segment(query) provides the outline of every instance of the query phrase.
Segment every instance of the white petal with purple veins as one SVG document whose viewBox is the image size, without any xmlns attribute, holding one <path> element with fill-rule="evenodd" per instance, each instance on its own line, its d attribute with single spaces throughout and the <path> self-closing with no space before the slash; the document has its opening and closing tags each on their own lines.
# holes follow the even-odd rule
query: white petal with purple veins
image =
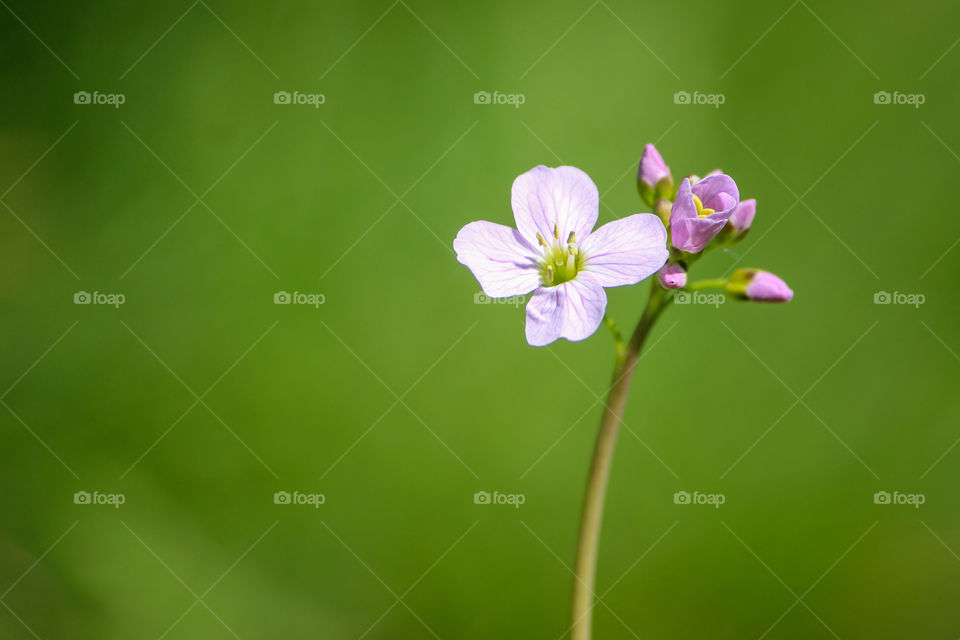
<svg viewBox="0 0 960 640">
<path fill-rule="evenodd" d="M 554 228 L 564 243 L 572 230 L 578 240 L 583 240 L 591 231 L 597 220 L 599 207 L 599 196 L 597 187 L 586 173 L 574 167 L 566 166 L 551 168 L 540 165 L 517 177 L 512 186 L 511 203 L 518 229 L 529 242 L 536 244 L 536 236 L 538 232 L 549 241 L 554 235 Z"/>
<path fill-rule="evenodd" d="M 459 262 L 468 267 L 477 279 L 486 295 L 493 298 L 527 294 L 539 285 L 539 274 L 537 262 L 538 251 L 526 241 L 516 229 L 485 221 L 475 221 L 462 228 L 453 244 Z"/>
<path fill-rule="evenodd" d="M 604 287 L 631 285 L 647 278 L 661 268 L 670 255 L 666 245 L 667 232 L 663 224 L 657 216 L 650 214 L 637 214 L 602 225 L 579 245 L 585 257 L 584 270 L 595 276 L 599 284 Z"/>
<path fill-rule="evenodd" d="M 602 287 L 592 274 L 581 272 L 575 279 L 554 287 L 540 287 L 534 294 L 526 306 L 526 339 L 531 346 L 546 346 L 561 337 L 571 341 L 579 341 L 585 339 L 594 333 L 602 321 L 606 305 L 606 295 Z"/>
</svg>

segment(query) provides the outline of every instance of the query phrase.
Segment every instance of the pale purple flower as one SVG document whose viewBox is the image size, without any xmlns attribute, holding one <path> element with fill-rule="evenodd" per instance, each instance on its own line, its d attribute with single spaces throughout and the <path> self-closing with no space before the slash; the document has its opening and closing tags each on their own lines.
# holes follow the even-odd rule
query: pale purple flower
<svg viewBox="0 0 960 640">
<path fill-rule="evenodd" d="M 703 250 L 723 228 L 739 200 L 739 192 L 733 179 L 723 173 L 714 173 L 692 184 L 688 178 L 681 182 L 676 199 L 672 205 L 670 222 L 672 246 L 687 253 L 697 253 Z"/>
<path fill-rule="evenodd" d="M 611 222 L 593 231 L 598 216 L 599 198 L 597 187 L 583 171 L 569 166 L 554 168 L 539 166 L 517 177 L 512 186 L 511 201 L 517 229 L 485 221 L 471 222 L 461 229 L 454 243 L 457 259 L 471 270 L 487 296 L 495 298 L 533 293 L 526 307 L 526 339 L 533 346 L 544 346 L 562 337 L 571 341 L 583 340 L 594 333 L 603 319 L 606 303 L 604 288 L 635 284 L 656 272 L 667 260 L 666 231 L 660 219 L 651 214 L 637 214 Z"/>
<path fill-rule="evenodd" d="M 687 272 L 680 264 L 672 263 L 662 268 L 658 274 L 658 281 L 661 286 L 666 289 L 681 289 L 685 287 L 687 282 Z"/>
<path fill-rule="evenodd" d="M 789 302 L 793 296 L 793 292 L 781 278 L 769 272 L 755 269 L 740 269 L 732 274 L 727 287 L 727 291 L 738 297 L 751 300 L 765 302 Z"/>
<path fill-rule="evenodd" d="M 748 199 L 740 202 L 731 213 L 728 219 L 728 223 L 734 235 L 739 236 L 747 232 L 750 228 L 756 212 L 756 199 Z"/>
</svg>

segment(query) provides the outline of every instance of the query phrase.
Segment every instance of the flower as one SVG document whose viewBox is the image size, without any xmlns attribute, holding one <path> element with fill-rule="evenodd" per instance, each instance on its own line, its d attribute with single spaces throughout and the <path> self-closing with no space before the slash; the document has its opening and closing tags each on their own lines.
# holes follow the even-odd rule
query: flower
<svg viewBox="0 0 960 640">
<path fill-rule="evenodd" d="M 676 199 L 672 205 L 670 222 L 672 246 L 687 253 L 697 253 L 703 250 L 723 228 L 739 200 L 739 192 L 733 179 L 723 173 L 714 173 L 692 184 L 690 179 L 686 178 L 681 182 Z"/>
<path fill-rule="evenodd" d="M 641 158 L 638 173 L 638 187 L 642 198 L 649 206 L 653 206 L 657 198 L 673 196 L 673 181 L 670 169 L 665 163 L 654 145 L 646 144 Z"/>
<path fill-rule="evenodd" d="M 739 298 L 764 302 L 789 302 L 793 296 L 793 292 L 781 278 L 769 272 L 755 269 L 739 269 L 732 274 L 726 288 L 727 292 Z"/>
<path fill-rule="evenodd" d="M 675 263 L 671 263 L 661 269 L 658 275 L 658 281 L 661 286 L 666 289 L 681 289 L 685 287 L 687 282 L 687 271 L 679 264 Z"/>
<path fill-rule="evenodd" d="M 526 307 L 526 339 L 532 346 L 544 346 L 562 337 L 571 341 L 583 340 L 594 333 L 603 319 L 607 302 L 604 288 L 635 284 L 656 272 L 667 260 L 666 231 L 660 219 L 651 214 L 636 214 L 609 223 L 593 231 L 598 216 L 599 196 L 597 188 L 586 173 L 570 165 L 553 168 L 538 166 L 516 178 L 512 186 L 511 201 L 517 229 L 485 221 L 471 222 L 461 229 L 453 243 L 458 261 L 469 268 L 488 297 L 495 298 L 533 293 Z"/>
</svg>

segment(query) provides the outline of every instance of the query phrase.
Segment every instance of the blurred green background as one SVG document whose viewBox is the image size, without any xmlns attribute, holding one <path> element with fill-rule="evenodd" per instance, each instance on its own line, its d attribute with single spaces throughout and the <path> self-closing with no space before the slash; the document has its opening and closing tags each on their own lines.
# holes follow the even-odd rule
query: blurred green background
<svg viewBox="0 0 960 640">
<path fill-rule="evenodd" d="M 0 108 L 0 309 L 5 334 L 0 385 L 0 635 L 4 638 L 562 638 L 568 628 L 568 601 L 582 490 L 613 355 L 608 334 L 534 350 L 523 341 L 523 307 L 474 303 L 479 287 L 450 249 L 459 227 L 477 218 L 512 224 L 508 190 L 514 177 L 537 164 L 574 164 L 589 173 L 602 192 L 601 223 L 642 210 L 633 179 L 643 143 L 655 141 L 677 176 L 722 167 L 760 207 L 748 241 L 697 264 L 696 276 L 717 276 L 741 265 L 770 268 L 789 282 L 797 294 L 791 305 L 677 305 L 665 315 L 640 366 L 616 456 L 604 523 L 595 614 L 596 638 L 956 638 L 960 633 L 960 518 L 958 514 L 960 337 L 956 297 L 960 228 L 951 200 L 960 167 L 958 8 L 941 3 L 715 2 L 334 2 L 59 3 L 4 0 L 0 18 L 4 96 Z M 609 311 L 626 328 L 640 314 L 647 286 L 609 291 Z M 524 494 L 522 507 L 473 504 L 478 491 Z M 673 503 L 677 491 L 725 495 L 721 508 Z M 322 306 L 273 304 L 279 291 L 323 294 Z M 80 291 L 124 295 L 122 306 L 73 304 Z M 880 491 L 923 495 L 923 506 L 874 504 Z M 323 505 L 274 504 L 280 491 L 324 495 Z M 880 91 L 924 95 L 922 106 L 874 103 Z M 523 95 L 522 106 L 474 103 L 480 91 Z M 923 295 L 923 305 L 874 304 L 877 292 Z M 274 103 L 280 91 L 324 95 L 322 105 Z M 81 491 L 123 496 L 123 505 L 74 504 Z M 675 103 L 679 92 L 723 95 L 722 106 Z M 125 97 L 122 105 L 74 103 L 80 91 Z"/>
</svg>

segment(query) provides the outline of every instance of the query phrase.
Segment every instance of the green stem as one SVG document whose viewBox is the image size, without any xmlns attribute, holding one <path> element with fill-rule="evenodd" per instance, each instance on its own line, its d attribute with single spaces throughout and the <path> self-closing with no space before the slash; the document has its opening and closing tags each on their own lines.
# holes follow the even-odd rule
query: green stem
<svg viewBox="0 0 960 640">
<path fill-rule="evenodd" d="M 614 342 L 617 363 L 621 363 L 626 354 L 626 345 L 623 340 L 622 335 L 616 323 L 609 315 L 604 315 L 603 322 L 611 332 Z"/>
<path fill-rule="evenodd" d="M 717 288 L 724 289 L 728 283 L 728 279 L 724 278 L 719 278 L 715 279 L 702 280 L 689 284 L 685 289 L 689 291 L 694 291 L 706 289 Z"/>
<path fill-rule="evenodd" d="M 670 301 L 671 296 L 654 282 L 647 305 L 622 357 L 618 357 L 604 412 L 601 420 L 586 488 L 578 543 L 572 606 L 571 640 L 591 640 L 591 613 L 593 606 L 598 547 L 604 501 L 616 440 L 635 369 L 642 348 L 656 320 Z"/>
</svg>

